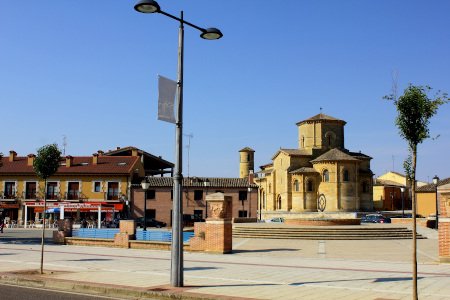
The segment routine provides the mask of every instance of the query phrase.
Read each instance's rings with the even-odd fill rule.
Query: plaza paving
[[[136,297],[136,293],[148,291],[174,295],[181,298],[232,299],[411,299],[411,240],[343,241],[280,240],[260,239],[234,239],[234,254],[223,255],[185,252],[185,287],[176,289],[170,287],[170,251],[46,245],[45,264],[46,276],[35,275],[31,276],[19,272],[39,269],[40,245],[35,243],[15,243],[0,236],[0,272],[3,281],[11,281],[15,278],[29,278],[24,282],[51,287],[71,288],[81,290],[90,286],[103,287],[96,291],[125,298],[122,293],[130,291],[129,295]],[[450,264],[439,264],[436,231],[424,229],[424,234],[430,238],[418,241],[419,277],[419,299],[450,299]]]

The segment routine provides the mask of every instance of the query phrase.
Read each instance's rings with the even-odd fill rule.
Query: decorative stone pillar
[[[114,246],[116,247],[129,248],[129,241],[135,239],[135,232],[136,234],[135,225],[135,221],[133,220],[121,220],[119,224],[120,229],[119,233],[115,234],[114,241]]]
[[[446,184],[438,187],[438,192],[437,192],[439,207],[439,222],[438,226],[439,242],[439,256],[440,262],[446,263],[450,263],[450,184]]]
[[[206,231],[205,233],[206,247],[205,251],[220,253],[232,253],[232,196],[226,196],[222,193],[215,193],[206,196],[206,201],[209,208],[208,218],[206,221]]]
[[[214,193],[206,196],[207,207],[209,207],[208,212],[208,217],[205,223],[195,223],[194,227],[195,233],[195,237],[190,240],[190,249],[193,251],[204,251],[224,254],[225,253],[232,253],[232,196],[226,196],[222,193]]]

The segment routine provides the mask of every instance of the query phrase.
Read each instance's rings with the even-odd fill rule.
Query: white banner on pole
[[[177,82],[174,81],[159,75],[158,76],[158,89],[159,93],[158,98],[158,119],[163,121],[175,124],[176,123],[175,116],[174,106],[175,96],[177,88]]]

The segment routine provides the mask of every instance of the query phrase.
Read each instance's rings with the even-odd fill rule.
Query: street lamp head
[[[219,29],[215,28],[208,28],[203,30],[201,35],[200,36],[201,38],[209,40],[213,40],[220,39],[223,35]]]
[[[437,185],[439,181],[439,177],[436,175],[435,175],[432,180],[434,185]]]
[[[405,190],[405,187],[400,187],[400,188],[402,194]]]
[[[135,10],[142,13],[156,13],[160,11],[160,7],[158,3],[156,1],[150,0],[140,0],[134,7]]]
[[[151,183],[147,182],[148,181],[144,179],[141,183],[141,185],[142,189],[147,190],[149,188],[150,184]]]

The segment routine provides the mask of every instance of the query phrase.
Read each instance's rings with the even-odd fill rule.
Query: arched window
[[[313,181],[312,180],[308,180],[307,183],[307,192],[312,192],[314,187],[313,185]]]
[[[301,143],[303,149],[305,146],[305,138],[303,135],[301,138]]]
[[[298,192],[299,190],[299,182],[300,181],[296,180],[294,182],[294,188],[293,186],[294,190],[294,191]]]
[[[348,170],[344,170],[343,175],[343,181],[348,182],[349,180],[349,172]]]
[[[329,172],[328,170],[324,170],[323,173],[323,181],[325,182],[329,182]]]
[[[281,196],[279,195],[277,199],[277,209],[280,210],[281,210],[282,206]]]

